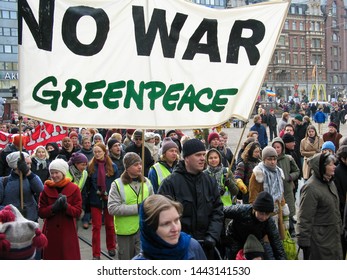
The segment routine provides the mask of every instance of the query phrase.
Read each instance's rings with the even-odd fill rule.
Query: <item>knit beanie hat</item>
[[[118,140],[114,139],[109,139],[107,143],[108,148],[109,152],[112,148],[114,144],[120,143]]]
[[[139,155],[133,152],[127,152],[124,157],[123,160],[123,164],[125,169],[126,169],[138,162],[142,162],[142,161]]]
[[[269,146],[265,147],[262,151],[262,160],[264,161],[266,158],[271,157],[275,157],[277,158],[278,156],[276,151],[272,146]]]
[[[208,143],[210,144],[211,141],[217,138],[218,140],[219,138],[220,137],[218,133],[214,132],[213,132],[209,134],[208,137]]]
[[[264,249],[262,245],[258,239],[252,234],[249,234],[243,248],[244,249],[244,253],[259,252],[264,253]]]
[[[8,164],[8,166],[12,169],[16,169],[17,167],[17,163],[20,158],[20,151],[16,151],[11,153],[6,156],[6,160]],[[25,158],[29,157],[29,154],[25,153],[27,152],[22,152],[22,153],[24,157]]]
[[[83,163],[87,163],[88,165],[88,158],[82,153],[73,153],[70,158],[68,164],[70,166],[74,164]]]
[[[184,143],[182,150],[183,152],[183,158],[189,156],[198,152],[206,151],[204,144],[199,140],[195,138],[193,138]]]
[[[9,204],[0,211],[0,259],[14,260],[15,259],[33,259],[37,248],[44,248],[47,244],[47,239],[45,235],[41,233],[38,223],[25,219],[17,208],[11,204]]]
[[[295,140],[294,136],[289,133],[287,133],[283,135],[282,139],[284,143],[288,143],[295,142]]]
[[[297,114],[295,117],[295,119],[300,121],[301,123],[303,120],[303,116],[301,114]]]
[[[335,146],[333,142],[331,141],[327,141],[325,142],[324,142],[321,148],[322,151],[328,149],[333,150],[331,151],[335,152]]]
[[[335,127],[333,128],[337,129],[337,125],[333,122],[330,122],[328,126],[329,127]]]
[[[132,135],[132,138],[130,139],[134,140],[136,137],[141,138],[142,138],[142,131],[137,129],[137,131],[136,129]]]
[[[145,135],[145,141],[147,141],[151,139],[155,138],[155,133],[153,132],[146,132]]]
[[[254,202],[253,203],[253,209],[257,211],[263,212],[270,213],[274,211],[274,201],[272,197],[268,192],[264,191],[263,191],[259,193],[258,194]]]
[[[167,137],[171,137],[169,136],[171,133],[175,133],[176,135],[176,130],[171,130],[167,131],[165,135]]]
[[[172,148],[176,148],[178,150],[179,148],[175,142],[173,141],[171,137],[165,137],[162,142],[162,154],[163,154],[167,153],[165,152]]]
[[[15,146],[19,147],[20,145],[20,135],[18,134],[14,135],[12,138],[12,142]],[[22,146],[25,146],[27,142],[27,136],[26,136],[22,134]]]
[[[69,134],[69,138],[76,137],[78,138],[78,135],[76,131],[71,131]]]
[[[67,162],[64,160],[59,158],[52,161],[49,166],[49,170],[51,173],[51,170],[55,170],[59,171],[64,174],[64,176],[66,175],[69,167]]]
[[[134,129],[127,129],[126,132],[127,134],[132,135],[133,135],[134,131],[136,130]]]

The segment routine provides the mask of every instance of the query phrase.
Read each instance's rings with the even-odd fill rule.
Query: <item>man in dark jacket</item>
[[[169,196],[173,199],[182,203],[184,209],[181,217],[182,231],[192,235],[195,239],[203,241],[203,248],[208,259],[214,259],[214,249],[217,242],[219,242],[223,225],[223,205],[220,198],[217,181],[206,173],[202,172],[205,167],[205,156],[206,152],[204,144],[199,139],[189,139],[183,146],[183,158],[175,167],[172,174],[165,178],[160,185],[158,192],[160,194]]]
[[[273,139],[273,138],[277,137],[277,120],[276,116],[274,112],[274,109],[270,109],[269,114],[267,117],[268,124],[269,128],[270,136],[270,143]]]
[[[249,234],[256,236],[263,246],[269,242],[275,259],[278,260],[285,260],[286,258],[285,252],[280,238],[279,233],[274,221],[271,217],[271,214],[274,210],[274,205],[272,196],[264,191],[259,193],[253,204],[241,204],[229,206],[224,208],[224,212],[225,218],[233,219],[229,224],[227,231],[227,236],[230,241],[230,259],[235,259],[238,251],[243,248]],[[269,259],[267,255],[264,258]],[[264,239],[269,239],[265,241]]]

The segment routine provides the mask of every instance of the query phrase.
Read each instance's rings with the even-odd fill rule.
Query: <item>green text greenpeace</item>
[[[239,90],[235,88],[219,89],[214,92],[208,87],[198,90],[191,84],[178,83],[167,85],[160,81],[140,82],[136,88],[134,80],[123,81],[119,81],[108,83],[104,80],[87,83],[83,88],[82,84],[76,79],[68,79],[65,83],[65,90],[61,91],[57,90],[58,83],[57,78],[53,76],[49,76],[39,82],[35,87],[33,91],[33,99],[42,104],[49,105],[52,111],[56,111],[59,105],[63,108],[74,106],[79,108],[83,106],[90,109],[97,109],[103,106],[112,110],[120,108],[130,109],[135,104],[138,110],[144,110],[145,99],[149,100],[149,109],[152,110],[163,107],[168,111],[181,110],[186,104],[190,111],[199,110],[203,112],[219,112],[223,111],[228,101],[228,96],[236,95]]]

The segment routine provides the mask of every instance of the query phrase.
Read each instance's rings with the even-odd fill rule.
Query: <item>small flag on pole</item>
[[[315,78],[316,76],[316,64],[315,64],[312,71],[312,78]]]

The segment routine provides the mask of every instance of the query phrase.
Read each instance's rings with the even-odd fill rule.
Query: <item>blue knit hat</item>
[[[335,153],[335,146],[333,142],[331,141],[327,141],[325,142],[324,142],[321,149],[322,151],[326,149],[330,149],[331,150]]]

